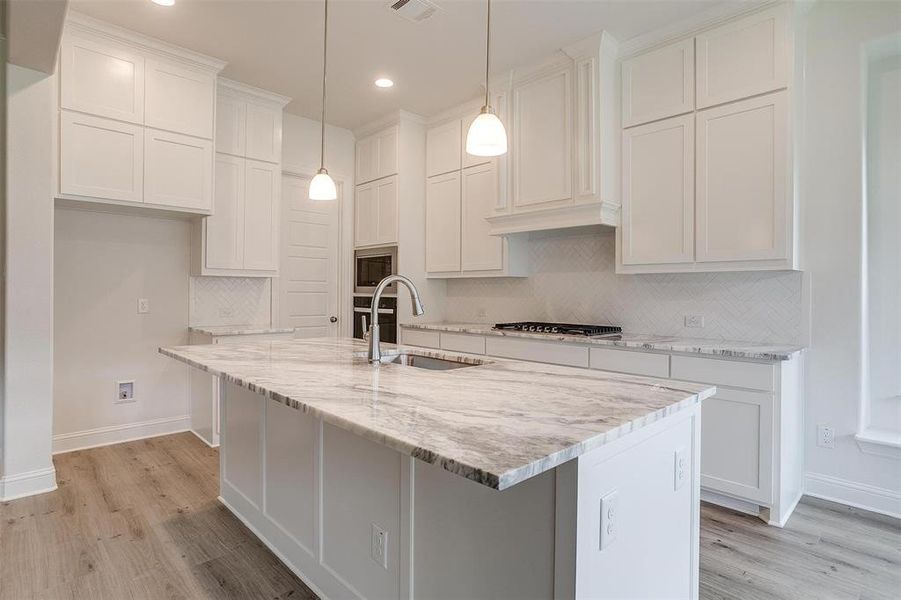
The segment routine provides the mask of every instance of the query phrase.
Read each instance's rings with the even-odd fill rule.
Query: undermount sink
[[[468,367],[478,366],[486,363],[486,361],[471,358],[466,361],[443,358],[410,353],[386,353],[382,355],[380,362],[383,364],[394,364],[429,370],[451,370]],[[365,358],[366,353],[360,353],[358,357]]]

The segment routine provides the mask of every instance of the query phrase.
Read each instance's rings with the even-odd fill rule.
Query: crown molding
[[[125,45],[171,60],[218,73],[226,66],[227,62],[220,59],[199,53],[114,25],[93,18],[78,12],[70,10],[67,16],[65,27],[66,33],[85,34],[106,39],[113,42]]]
[[[291,102],[292,98],[285,96],[220,76],[218,78],[218,91],[228,95],[237,96],[259,101],[261,100],[278,106],[282,108]]]
[[[783,0],[763,0],[758,2],[745,2],[720,4],[688,18],[677,21],[651,32],[634,37],[621,43],[619,47],[620,57],[625,59],[652,49],[696,34],[734,19],[759,12],[787,2]]]
[[[422,125],[427,123],[426,119],[420,115],[402,109],[390,113],[376,120],[353,129],[352,132],[355,138],[359,139],[375,133],[381,130],[392,126],[396,126],[404,122]]]

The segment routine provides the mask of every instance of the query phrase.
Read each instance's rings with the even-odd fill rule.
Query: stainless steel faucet
[[[396,282],[400,283],[407,287],[411,295],[412,309],[414,316],[421,316],[424,312],[423,307],[419,296],[418,291],[412,281],[406,277],[401,275],[389,275],[380,281],[373,294],[371,306],[371,323],[369,328],[368,343],[368,360],[371,364],[381,362],[379,322],[378,309],[382,293],[391,283]]]

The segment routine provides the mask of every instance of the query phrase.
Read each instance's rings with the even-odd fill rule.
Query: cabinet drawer
[[[491,337],[486,340],[486,354],[515,359],[587,368],[589,363],[588,347],[566,345],[556,342],[548,342],[500,337]]]
[[[669,355],[600,348],[590,348],[590,368],[595,369],[613,371],[631,374],[658,377],[669,377]]]
[[[735,361],[679,356],[673,356],[671,360],[671,378],[680,380],[695,381],[711,384],[770,391],[774,390],[774,368],[772,364],[749,363]]]
[[[440,347],[439,334],[437,331],[428,331],[412,329],[403,329],[402,338],[402,344],[432,348],[436,349]]]
[[[477,354],[484,354],[486,345],[484,337],[472,335],[449,333],[440,333],[440,347],[446,350]]]

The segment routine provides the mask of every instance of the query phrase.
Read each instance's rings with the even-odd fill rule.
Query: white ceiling
[[[406,21],[387,8],[388,0],[330,0],[328,123],[352,129],[401,108],[427,117],[479,95],[484,71],[485,2],[481,0],[433,0],[442,10],[421,24]],[[174,7],[161,7],[148,0],[70,0],[71,9],[138,32],[228,61],[225,76],[294,98],[287,111],[318,119],[320,107],[323,2],[319,0],[176,0]],[[500,72],[536,60],[565,45],[603,29],[622,41],[664,26],[730,0],[497,0],[492,6],[492,72]],[[371,83],[379,76],[391,77],[397,84],[389,90],[376,89]]]

